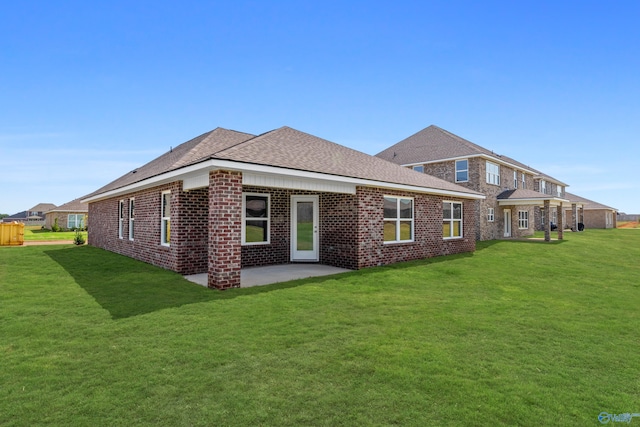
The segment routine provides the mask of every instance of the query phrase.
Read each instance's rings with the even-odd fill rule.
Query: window
[[[545,209],[543,208],[540,209],[541,213],[541,224],[544,228],[545,224]]]
[[[522,173],[522,189],[526,189],[526,178],[525,173]]]
[[[518,214],[518,225],[519,229],[528,229],[528,211],[519,211]]]
[[[462,237],[462,203],[445,201],[443,204],[443,238],[446,239]]]
[[[136,199],[132,198],[129,201],[129,240],[134,240],[134,230],[135,208],[135,200]]]
[[[69,229],[79,229],[84,228],[84,214],[69,214],[67,218],[68,218],[68,222],[67,227]]]
[[[500,170],[499,165],[486,161],[486,182],[490,184],[500,185]]]
[[[246,245],[265,244],[270,243],[270,195],[245,193],[243,196],[243,216],[242,239],[242,244]]]
[[[123,230],[124,210],[124,200],[120,200],[119,202],[118,231],[118,236],[121,240],[123,237]]]
[[[456,172],[456,182],[468,182],[468,160],[464,159],[466,160],[456,160],[455,164]]]
[[[494,222],[495,216],[495,212],[494,208],[488,208],[487,217],[487,221],[490,222]]]
[[[167,191],[161,193],[161,245],[166,246],[170,246],[170,212],[171,192]]]
[[[518,180],[517,171],[514,170],[513,175],[514,185],[514,189],[517,189],[518,187]]]
[[[557,186],[557,195],[558,197],[562,197],[563,193],[563,187],[561,186]]]
[[[424,167],[423,165],[419,165],[417,166],[413,166],[413,170],[417,172],[424,173]]]
[[[540,185],[540,192],[544,193],[542,194],[547,194],[546,191],[546,182],[545,180],[541,180]]]
[[[405,198],[389,196],[384,196],[384,243],[413,242],[413,227],[414,211],[413,206],[414,200],[411,198]]]

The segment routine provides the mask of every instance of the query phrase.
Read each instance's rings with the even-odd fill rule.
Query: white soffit
[[[183,180],[183,190],[187,191],[190,190],[207,187],[209,186],[209,175],[208,170],[204,172],[196,175],[186,176]]]
[[[320,180],[290,177],[290,176],[259,174],[246,172],[243,175],[243,185],[251,185],[263,187],[268,187],[292,189],[325,192],[352,194],[356,194],[356,185],[348,183],[333,181],[324,181]]]

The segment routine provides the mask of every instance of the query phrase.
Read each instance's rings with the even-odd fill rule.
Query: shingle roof
[[[146,164],[126,174],[85,197],[88,197],[119,188],[174,170],[208,159],[215,153],[252,138],[254,135],[221,128],[217,128],[183,143]]]
[[[49,203],[40,203],[30,209],[29,208],[29,212],[45,212],[55,208],[56,206],[55,204]]]
[[[380,152],[376,156],[398,164],[405,165],[434,162],[446,159],[459,158],[482,155],[488,156],[500,161],[511,164],[525,170],[531,171],[561,184],[567,185],[543,173],[510,157],[498,154],[439,127],[434,125],[430,126]]]
[[[584,204],[584,209],[587,210],[604,209],[617,211],[617,209],[610,207],[588,199],[582,197],[565,191],[565,197],[573,203],[580,203]]]
[[[141,167],[135,173],[131,172],[85,197],[91,197],[138,182],[151,177],[209,159],[214,159],[268,166],[369,180],[463,193],[476,196],[481,194],[471,190],[426,174],[422,174],[369,155],[285,126],[255,137],[251,135],[219,128],[182,144],[173,150]]]
[[[49,212],[88,212],[88,206],[86,203],[82,203],[80,199],[76,199],[69,202],[48,211]]]

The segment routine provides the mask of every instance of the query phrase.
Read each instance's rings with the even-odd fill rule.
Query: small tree
[[[54,232],[58,232],[62,230],[58,224],[58,218],[55,218],[54,223],[52,226],[52,231]]]
[[[76,245],[81,245],[85,244],[85,239],[79,227],[77,230],[76,228],[74,239],[73,238],[73,243]]]

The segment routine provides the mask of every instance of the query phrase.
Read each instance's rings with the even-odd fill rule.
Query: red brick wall
[[[390,264],[402,261],[473,251],[475,250],[475,207],[473,201],[429,195],[406,193],[370,188],[358,188],[357,195],[359,218],[357,234],[358,262],[358,268]],[[393,195],[414,197],[414,242],[404,243],[384,244],[383,203],[383,195]],[[444,200],[463,202],[463,238],[457,239],[444,240],[442,236],[442,204]]]

